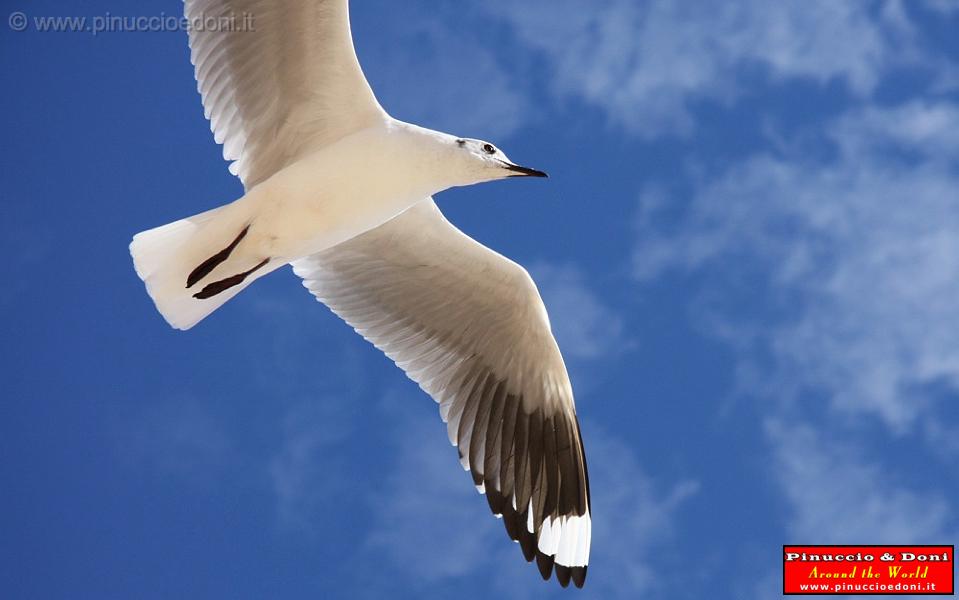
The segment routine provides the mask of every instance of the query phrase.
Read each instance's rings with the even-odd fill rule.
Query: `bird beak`
[[[512,172],[508,177],[540,177],[545,178],[549,176],[546,173],[538,170],[509,163],[504,163],[505,168]]]

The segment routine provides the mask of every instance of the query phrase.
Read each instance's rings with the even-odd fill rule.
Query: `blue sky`
[[[959,57],[959,3],[948,0],[897,2],[664,2],[543,0],[463,3],[356,1],[352,21],[359,58],[382,104],[397,118],[498,143],[515,159],[550,172],[550,180],[502,182],[442,193],[437,202],[458,227],[528,267],[540,286],[571,373],[590,463],[595,524],[590,579],[580,593],[540,582],[461,471],[432,402],[394,366],[311,297],[287,269],[261,280],[191,332],[174,332],[156,314],[132,268],[126,247],[133,233],[233,200],[242,193],[212,140],[195,87],[184,33],[41,33],[0,27],[2,200],[0,309],[6,316],[0,365],[0,593],[11,598],[403,598],[444,597],[734,598],[779,596],[782,543],[955,543],[957,535],[959,428]],[[3,7],[33,15],[179,15],[178,0],[142,6],[33,0]]]

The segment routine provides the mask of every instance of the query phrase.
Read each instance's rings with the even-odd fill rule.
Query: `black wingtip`
[[[521,531],[518,522],[516,513],[512,509],[507,502],[504,507],[503,513],[502,513],[504,525],[508,535],[513,541],[519,541],[521,536]]]
[[[499,515],[505,518],[504,511],[504,507],[506,503],[504,497],[496,490],[492,488],[492,486],[487,484],[485,487],[486,491],[485,495],[490,509],[494,515]]]
[[[503,513],[502,511],[503,521],[510,538],[515,541],[518,541],[522,530],[519,521],[519,516],[508,500],[503,505]]]
[[[571,576],[571,571],[570,567],[565,566],[558,564],[554,565],[556,577],[560,584],[563,588],[567,588],[570,582]]]
[[[536,553],[536,562],[543,580],[548,580],[552,572],[554,561],[554,557],[545,554],[538,551]]]
[[[583,566],[581,567],[573,567],[570,569],[571,573],[571,577],[574,584],[577,588],[581,588],[584,586],[587,572],[587,566]]]
[[[518,540],[521,546],[524,557],[527,562],[532,562],[537,553],[535,535],[527,531],[524,525],[518,538]]]

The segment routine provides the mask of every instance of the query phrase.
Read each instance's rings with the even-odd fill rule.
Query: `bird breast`
[[[416,149],[402,133],[393,133],[381,128],[371,128],[348,136],[288,166],[252,189],[239,202],[250,204],[250,212],[254,215],[249,234],[251,244],[265,256],[290,261],[324,250],[381,225],[439,190],[439,184],[430,180]]]

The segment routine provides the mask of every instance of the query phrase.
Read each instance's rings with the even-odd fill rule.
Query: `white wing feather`
[[[193,22],[214,22],[216,18],[232,17],[236,27],[193,28],[190,32],[191,58],[206,114],[217,142],[224,145],[224,156],[247,189],[309,153],[373,123],[385,116],[360,68],[352,42],[347,0],[185,0],[185,16]],[[253,31],[242,31],[244,22],[251,24]]]

